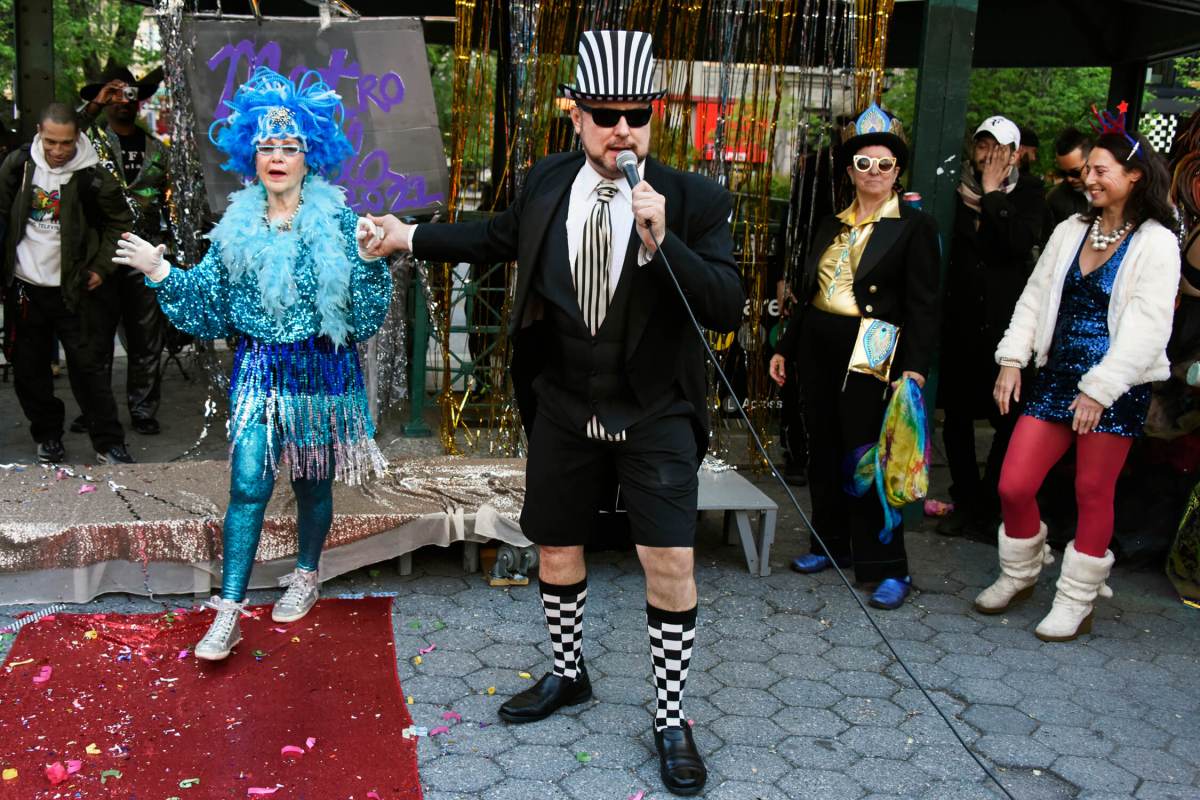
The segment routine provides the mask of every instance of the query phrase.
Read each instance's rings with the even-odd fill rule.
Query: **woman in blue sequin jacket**
[[[376,230],[347,207],[342,191],[320,176],[334,172],[353,150],[341,129],[342,100],[313,72],[294,82],[261,66],[226,104],[231,112],[210,128],[210,138],[229,158],[223,167],[257,180],[231,195],[228,209],[209,237],[212,243],[202,262],[190,269],[174,268],[161,258],[163,250],[125,233],[115,261],[141,269],[169,320],[179,329],[203,339],[238,336],[230,390],[231,488],[223,530],[223,570],[221,594],[208,601],[217,617],[194,650],[198,659],[223,660],[241,639],[239,620],[267,505],[280,469],[286,470],[296,497],[299,550],[296,570],[280,581],[289,588],[272,609],[275,622],[292,622],[304,616],[318,599],[318,561],[332,521],[332,482],[336,478],[353,485],[387,466],[376,444],[355,343],[374,335],[386,315],[391,295],[391,276],[385,261],[365,258],[362,245]]]

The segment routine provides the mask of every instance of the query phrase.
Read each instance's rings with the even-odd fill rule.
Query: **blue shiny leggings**
[[[265,510],[274,488],[275,478],[266,464],[268,441],[266,424],[248,426],[234,447],[231,459],[230,500],[224,521],[223,538],[223,570],[221,598],[237,602],[244,600],[250,574],[259,543]],[[298,568],[310,571],[317,570],[324,543],[332,522],[332,476],[322,480],[292,479],[292,487],[296,498],[299,541]],[[277,439],[271,442],[274,458],[278,458],[280,447]]]

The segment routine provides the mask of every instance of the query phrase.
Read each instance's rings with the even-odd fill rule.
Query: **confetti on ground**
[[[0,777],[5,781],[15,780],[18,776],[18,771],[13,768],[7,768],[0,773]]]
[[[412,664],[420,666],[423,662],[423,658],[419,655],[412,658]]]
[[[590,762],[592,758],[591,754],[581,751],[576,754],[576,758],[578,762],[585,764]]]
[[[84,633],[84,638],[88,640],[94,640],[98,638],[98,632],[95,630],[89,630]]]
[[[494,695],[496,691],[496,687],[494,686],[489,686],[486,691],[486,692],[489,696]]]
[[[305,751],[303,748],[293,745],[287,745],[281,748],[281,756],[285,756],[289,754],[304,755]]]
[[[633,795],[630,795],[626,800],[643,800],[645,794],[644,790],[640,790]]]
[[[414,699],[413,696],[409,695],[406,699],[408,704],[410,705],[414,703]]]
[[[82,768],[82,761],[78,760],[67,760],[66,765],[68,775],[78,773]]]
[[[200,778],[186,778],[188,779],[181,780],[178,787],[185,789],[189,789],[199,785],[201,781]]]
[[[452,721],[451,720],[457,723],[461,723],[462,719],[461,714],[451,711],[447,711],[442,714],[442,720]]]
[[[532,679],[532,675],[528,672],[519,672],[517,676],[521,678],[527,680]]]
[[[274,787],[251,787],[247,789],[247,796],[263,796],[275,794],[282,786],[281,784]]]
[[[178,654],[177,659],[182,660],[188,658],[190,655],[190,651],[185,649],[186,650],[181,650]]]
[[[100,755],[102,751],[100,749],[95,743],[90,743],[85,749],[85,754],[93,756]]]
[[[366,796],[367,800],[383,800],[378,793],[374,791],[369,791]]]
[[[443,734],[446,734],[450,732],[449,726],[437,726],[430,730],[428,735],[431,737]]]
[[[45,767],[45,776],[51,785],[57,785],[67,780],[69,774],[65,766],[60,762],[56,762]]]
[[[943,517],[948,515],[954,511],[954,504],[930,498],[925,500],[923,509],[925,516],[932,517]]]
[[[434,631],[439,631],[445,628],[446,626],[444,622],[439,620],[434,623],[433,628]]]
[[[25,665],[29,664],[34,663],[34,659],[30,658],[25,660],[14,661],[8,664],[6,671],[11,672],[14,668]]]
[[[52,676],[53,668],[48,666],[41,667],[37,676],[33,677],[33,683],[40,684],[48,682]]]
[[[81,485],[77,493],[77,494],[81,495],[96,492],[96,485],[86,483]]]
[[[408,623],[407,627],[414,630],[418,630],[421,626],[421,622],[418,620],[413,620]]]
[[[318,740],[314,737],[308,737],[306,740],[306,745],[307,749],[311,750],[316,744]]]
[[[436,650],[437,646],[436,644],[432,644],[427,647],[419,649],[419,654],[424,655],[428,654]]]
[[[106,783],[108,778],[112,777],[118,779],[122,778],[122,772],[114,769],[102,771],[100,776],[102,785]]]

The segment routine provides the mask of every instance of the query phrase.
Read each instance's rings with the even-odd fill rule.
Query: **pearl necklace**
[[[295,219],[303,203],[303,193],[301,193],[296,207],[288,217],[274,224],[269,215],[269,205],[267,210],[264,214],[264,220],[269,231],[286,232],[291,230]]]
[[[1131,221],[1126,223],[1122,226],[1107,234],[1103,233],[1100,226],[1100,220],[1098,216],[1092,223],[1089,236],[1093,250],[1101,251],[1105,250],[1110,246],[1118,241],[1132,229],[1133,225]]]

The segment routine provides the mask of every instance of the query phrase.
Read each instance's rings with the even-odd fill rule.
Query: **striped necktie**
[[[597,198],[584,224],[579,248],[573,269],[573,277],[577,298],[585,324],[594,337],[603,323],[610,300],[610,276],[612,256],[612,235],[609,203],[619,190],[613,181],[600,181],[595,190]],[[613,435],[606,432],[598,419],[594,415],[587,425],[587,437],[609,441],[625,441],[625,432]]]

